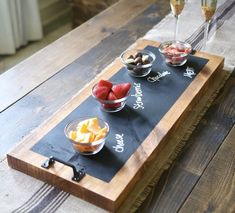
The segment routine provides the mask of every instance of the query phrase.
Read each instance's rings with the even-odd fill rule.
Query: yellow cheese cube
[[[92,119],[87,119],[83,121],[80,122],[77,126],[75,131],[72,131],[69,133],[69,137],[77,142],[85,143],[92,142],[99,140],[106,136],[108,129],[109,128],[105,127],[101,129],[98,119],[99,118],[90,118]]]
[[[77,136],[77,132],[75,131],[70,131],[69,133],[69,137],[71,140],[75,140]]]
[[[78,133],[76,138],[75,141],[83,143],[86,143],[91,142],[92,138],[94,137],[93,134],[94,133]]]
[[[102,133],[104,133],[106,136],[106,134],[108,130],[108,129],[109,128],[105,127],[99,130],[99,134]]]
[[[88,142],[93,142],[95,139],[96,135],[92,133],[91,134],[90,141]]]
[[[87,143],[90,142],[90,139],[92,135],[92,133],[86,133],[84,134],[84,138],[83,142]]]
[[[84,140],[85,134],[78,132],[78,133],[75,139],[76,142],[83,142]]]
[[[105,137],[107,133],[107,129],[108,131],[107,127],[103,127],[105,128],[100,129],[98,133],[95,138],[95,141],[99,140]]]
[[[89,122],[87,128],[89,131],[95,134],[98,134],[99,130],[101,129],[99,123],[98,119],[96,118],[91,118],[93,119],[89,119]]]
[[[88,125],[84,124],[82,125],[78,128],[78,132],[83,133],[88,133],[89,132],[87,128],[87,126]]]
[[[95,136],[95,141],[97,141],[105,137],[105,134],[104,133],[100,133]]]
[[[82,126],[86,126],[87,128],[89,121],[89,119],[85,119],[87,120],[84,120],[78,123],[77,128],[78,129]]]

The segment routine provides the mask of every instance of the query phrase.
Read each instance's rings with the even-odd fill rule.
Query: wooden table
[[[137,39],[142,36],[149,30],[170,11],[168,2],[161,0],[156,2],[152,0],[140,1],[122,0],[107,10],[61,38],[11,69],[0,77],[0,123],[1,127],[0,146],[0,156],[4,156],[8,151],[63,106],[79,90],[114,60],[117,56]],[[138,212],[178,212],[193,212],[196,208],[199,212],[206,211],[232,212],[235,208],[234,203],[235,192],[234,188],[235,142],[235,131],[234,127],[235,115],[234,109],[235,97],[235,77],[234,72],[193,133],[186,146],[171,168],[166,171],[155,188]],[[66,66],[76,60],[73,70],[67,70]]]

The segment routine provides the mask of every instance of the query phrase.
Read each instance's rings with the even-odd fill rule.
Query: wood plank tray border
[[[35,144],[61,121],[72,111],[89,96],[93,85],[101,79],[108,79],[119,70],[123,67],[119,57],[95,79],[80,91],[66,104],[49,119],[27,137],[15,148],[7,155],[8,163],[11,167],[48,183],[56,186],[68,192],[100,207],[110,211],[115,211],[122,203],[138,181],[140,181],[146,170],[157,158],[158,154],[166,144],[168,139],[189,114],[195,104],[199,102],[201,98],[210,84],[216,76],[223,68],[224,58],[200,52],[196,52],[195,56],[203,57],[210,60],[203,69],[195,78],[157,125],[142,144],[119,171],[112,180],[108,183],[88,175],[78,183],[71,180],[72,174],[72,169],[57,162],[51,169],[47,170],[41,168],[41,163],[47,158],[30,150],[29,149]],[[146,40],[139,40],[134,46],[137,48],[142,49],[149,45],[158,47],[160,43]]]

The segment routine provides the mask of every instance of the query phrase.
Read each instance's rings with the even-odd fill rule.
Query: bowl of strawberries
[[[190,53],[191,53],[192,49],[191,45],[189,43],[178,41],[166,41],[168,42],[163,42],[159,47],[159,51],[162,55],[165,60],[166,64],[170,65],[171,66],[180,66],[184,65],[187,61],[187,58]]]
[[[100,80],[98,83],[93,86],[92,91],[92,95],[100,104],[101,109],[106,112],[117,112],[123,109],[125,105],[130,91],[131,85],[130,83],[121,83],[113,82],[106,80]]]

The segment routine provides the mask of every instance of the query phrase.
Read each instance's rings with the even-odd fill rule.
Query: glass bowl
[[[77,131],[78,124],[81,122],[91,118],[92,117],[82,117],[72,121],[65,126],[64,132],[66,137],[68,138],[72,145],[75,151],[83,155],[93,155],[97,153],[102,149],[105,144],[105,141],[109,133],[109,125],[103,120],[99,118],[98,119],[101,129],[105,127],[107,128],[107,132],[105,136],[102,138],[98,140],[91,142],[79,142],[75,140],[72,139],[70,135],[71,131]]]
[[[100,105],[100,107],[103,111],[111,113],[113,112],[117,112],[123,109],[125,105],[130,92],[130,89],[128,92],[126,96],[120,99],[112,100],[105,100],[97,98],[94,93],[94,89],[96,88],[98,84],[95,84],[92,89],[92,95]],[[119,83],[113,82],[112,83],[113,85],[120,84],[120,81]]]
[[[156,58],[156,56],[151,51],[145,50],[135,49],[131,49],[123,52],[120,56],[121,60],[123,64],[126,68],[131,76],[138,77],[142,77],[146,76],[151,72],[152,66],[153,63]],[[145,63],[143,60],[144,58],[148,58],[148,61],[147,59]],[[139,60],[136,58],[141,56],[141,61],[139,58]],[[130,62],[133,61],[129,59],[133,59],[134,61],[135,62]],[[133,57],[136,56],[138,56],[137,57]],[[136,63],[135,61],[136,59]]]
[[[168,41],[160,44],[159,49],[159,51],[163,57],[163,58],[168,65],[173,66],[180,66],[184,65],[187,61],[187,58],[190,53],[192,49],[191,45],[189,43],[178,41]]]

